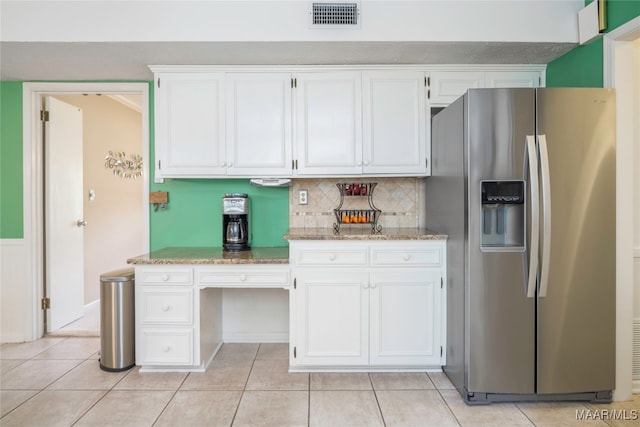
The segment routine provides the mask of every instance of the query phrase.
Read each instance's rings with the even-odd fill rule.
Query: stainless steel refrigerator
[[[426,179],[426,219],[428,228],[448,233],[447,264],[447,336],[445,373],[468,403],[488,403],[493,401],[566,400],[609,401],[615,386],[615,98],[613,90],[565,88],[517,89],[473,89],[432,118],[432,176]]]

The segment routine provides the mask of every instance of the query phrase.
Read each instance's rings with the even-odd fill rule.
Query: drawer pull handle
[[[162,276],[162,280],[164,281],[168,281],[169,279],[169,275],[167,274],[163,274]]]
[[[170,352],[171,350],[171,346],[167,345],[163,347],[163,352],[166,353]]]
[[[247,279],[247,275],[245,274],[241,274],[240,276],[240,280],[242,281],[246,281]]]
[[[329,254],[328,258],[330,261],[334,261],[336,259],[336,255],[332,253],[333,254]]]
[[[162,307],[162,311],[167,312],[171,309],[171,305],[167,305],[169,304],[165,305]]]
[[[403,256],[403,260],[405,261],[409,261],[411,257],[409,254],[404,254]]]

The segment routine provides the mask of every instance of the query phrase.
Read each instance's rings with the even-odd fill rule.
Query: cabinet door
[[[314,270],[316,269],[299,269],[297,273],[297,286],[295,292],[297,316],[296,326],[297,336],[295,344],[297,349],[297,365],[320,365],[335,366],[368,365],[369,305],[368,274],[364,272]]]
[[[466,92],[469,88],[479,88],[484,87],[484,72],[480,71],[472,71],[468,72],[458,71],[447,72],[430,72],[430,100],[432,106],[445,106],[450,104]]]
[[[163,73],[156,76],[156,107],[155,111],[156,129],[155,147],[160,177],[202,177],[225,174],[224,115],[224,73]]]
[[[288,176],[292,174],[292,166],[291,79],[291,73],[233,73],[227,75],[226,83],[227,91],[227,175],[262,176]]]
[[[441,315],[440,310],[441,276],[437,270],[418,269],[414,270],[388,269],[371,273],[371,338],[370,359],[371,365],[402,366],[421,365],[419,366],[440,366],[441,362]]]
[[[296,76],[296,113],[298,174],[332,174],[349,175],[362,173],[362,155],[361,72],[327,72],[325,73],[301,73]]]
[[[427,170],[427,130],[425,72],[405,71],[376,71],[363,73],[363,173],[368,174],[402,173],[407,174],[425,174]]]
[[[485,81],[486,87],[493,88],[532,88],[539,87],[541,77],[539,72],[525,71],[511,71],[507,72],[485,72]]]

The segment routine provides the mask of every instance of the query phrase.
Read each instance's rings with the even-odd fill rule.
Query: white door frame
[[[634,301],[634,233],[628,232],[635,229],[633,213],[634,209],[633,197],[626,196],[633,193],[638,190],[634,185],[634,180],[628,177],[634,177],[634,146],[635,121],[633,117],[633,108],[628,107],[633,104],[635,95],[628,88],[633,85],[634,76],[629,70],[633,69],[625,50],[618,50],[632,47],[631,42],[640,37],[640,16],[604,35],[603,63],[604,87],[624,89],[616,91],[616,130],[617,136],[616,159],[616,182],[616,273],[616,388],[613,400],[630,400],[632,393],[632,361]]]
[[[43,206],[43,169],[44,165],[42,131],[39,113],[41,106],[41,96],[48,95],[95,93],[108,94],[138,94],[142,96],[142,109],[143,195],[140,208],[143,220],[143,245],[149,249],[149,210],[148,206],[149,176],[149,83],[38,83],[24,82],[23,87],[23,209],[26,279],[25,300],[27,306],[25,312],[25,340],[30,341],[41,337],[44,333],[44,316],[39,304],[43,296],[44,281],[43,230],[44,217]]]

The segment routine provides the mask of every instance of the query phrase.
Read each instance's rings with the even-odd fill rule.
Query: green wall
[[[603,87],[603,40],[601,38],[593,42],[576,48],[548,64],[546,75],[546,87]],[[640,0],[607,0],[607,32],[612,30],[640,15]],[[591,0],[584,3],[589,4]]]
[[[250,195],[252,204],[251,225],[254,246],[286,246],[287,242],[281,238],[289,227],[289,197],[287,188],[265,188],[251,186],[247,179],[166,180],[163,184],[155,184],[151,175],[150,191],[169,191],[168,209],[155,212],[150,206],[150,238],[151,250],[172,246],[222,246],[221,199],[225,192],[245,192]],[[0,87],[0,238],[23,238],[22,167],[22,82],[2,81]],[[153,85],[150,81],[150,142],[149,165],[153,164],[154,119],[153,114]]]
[[[23,161],[22,150],[22,82],[1,81],[0,86],[0,238],[23,238],[23,210],[22,195],[23,191],[22,168]]]

